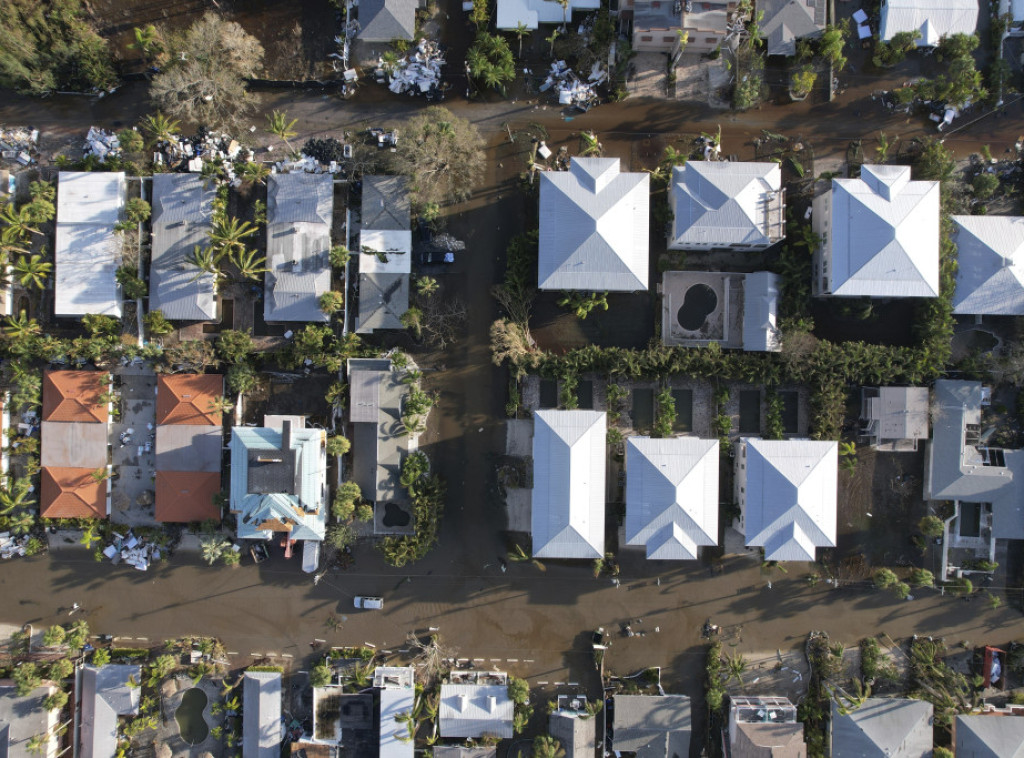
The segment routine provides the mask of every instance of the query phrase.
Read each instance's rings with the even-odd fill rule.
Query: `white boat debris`
[[[404,58],[393,64],[388,63],[382,58],[378,59],[378,67],[376,71],[377,81],[387,81],[389,90],[397,94],[424,95],[429,99],[444,99],[441,84],[441,70],[445,63],[444,55],[438,43],[422,38],[416,46]]]

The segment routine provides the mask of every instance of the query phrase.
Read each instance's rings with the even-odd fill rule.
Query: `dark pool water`
[[[718,303],[718,297],[712,288],[705,284],[694,284],[686,292],[682,306],[678,309],[677,318],[680,326],[687,331],[699,331],[703,326],[708,316],[715,311]]]

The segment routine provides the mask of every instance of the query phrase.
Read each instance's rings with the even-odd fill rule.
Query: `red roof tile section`
[[[48,518],[107,518],[106,499],[107,488],[106,481],[96,481],[92,470],[77,468],[63,468],[52,467],[41,469],[41,516]]]
[[[43,378],[43,421],[107,423],[109,417],[107,405],[98,399],[107,391],[107,385],[100,383],[105,374],[93,371],[45,371]]]
[[[157,424],[178,424],[223,426],[223,413],[211,407],[215,398],[223,394],[223,375],[203,375],[177,374],[158,377],[158,385],[156,419]]]
[[[189,472],[157,471],[156,476],[156,498],[155,519],[160,522],[182,523],[212,519],[220,522],[220,507],[214,504],[214,498],[221,489],[221,476],[219,472]]]

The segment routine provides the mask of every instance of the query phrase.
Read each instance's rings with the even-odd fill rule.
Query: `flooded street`
[[[544,573],[529,563],[498,564],[506,556],[505,515],[494,484],[495,458],[503,451],[507,374],[491,364],[488,330],[498,311],[488,289],[501,278],[507,239],[523,231],[524,200],[514,181],[524,166],[505,129],[535,123],[547,129],[553,149],[564,142],[575,152],[579,130],[595,130],[607,154],[630,162],[656,134],[665,143],[722,128],[723,152],[750,161],[762,129],[803,138],[814,146],[817,159],[842,160],[851,140],[865,139],[865,154],[880,131],[907,139],[935,133],[929,121],[890,113],[869,97],[878,84],[869,77],[851,77],[851,84],[837,103],[770,106],[744,113],[718,112],[693,104],[633,99],[600,107],[569,120],[556,108],[528,100],[472,103],[453,97],[445,105],[478,124],[488,144],[486,178],[472,200],[451,210],[449,230],[467,244],[453,271],[438,275],[465,301],[470,315],[466,339],[445,354],[418,354],[427,388],[441,395],[420,445],[449,485],[440,543],[425,560],[402,570],[388,568],[376,551],[362,546],[351,570],[331,572],[315,587],[297,562],[275,557],[259,566],[207,568],[195,554],[183,553],[145,573],[97,562],[84,549],[69,547],[42,557],[8,561],[0,569],[1,621],[44,625],[67,620],[66,608],[81,602],[93,632],[154,641],[186,633],[220,636],[239,665],[254,657],[305,660],[316,637],[332,645],[372,643],[380,649],[401,648],[408,633],[435,627],[461,655],[529,677],[532,683],[596,682],[588,633],[599,625],[615,633],[607,667],[624,674],[646,666],[662,666],[667,689],[697,697],[702,690],[703,650],[699,631],[707,618],[733,632],[732,642],[740,652],[771,652],[801,647],[809,630],[823,630],[847,644],[883,631],[896,639],[916,633],[946,637],[947,643],[1001,643],[1024,636],[1024,618],[1010,607],[991,610],[980,598],[970,603],[924,590],[908,603],[866,586],[810,585],[810,566],[793,563],[787,574],[763,575],[755,558],[730,558],[713,575],[711,567],[646,561],[640,556],[624,556],[620,588],[592,576],[591,567],[548,564]],[[149,109],[142,84],[130,84],[104,99],[58,96],[39,101],[5,94],[0,102],[0,124],[30,124],[42,130],[45,149],[81,139],[90,124],[107,127],[132,124]],[[297,146],[310,137],[390,123],[426,103],[376,89],[366,89],[351,102],[321,92],[290,90],[262,94],[262,112],[281,108],[298,121]],[[999,119],[991,116],[952,134],[946,142],[962,157],[988,143],[997,156],[1019,136],[1023,104],[1017,99]],[[382,595],[384,611],[354,611],[353,595]],[[645,637],[618,637],[619,625],[630,621]],[[335,631],[326,622],[333,613],[343,620]],[[262,128],[264,116],[255,113],[250,122]]]

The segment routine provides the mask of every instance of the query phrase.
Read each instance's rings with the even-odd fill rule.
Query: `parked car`
[[[379,610],[383,608],[383,600],[381,597],[371,596],[356,596],[354,599],[354,607],[360,609]]]
[[[455,262],[454,252],[446,251],[436,250],[438,251],[423,251],[418,254],[417,261],[420,265],[430,265],[451,264]]]

